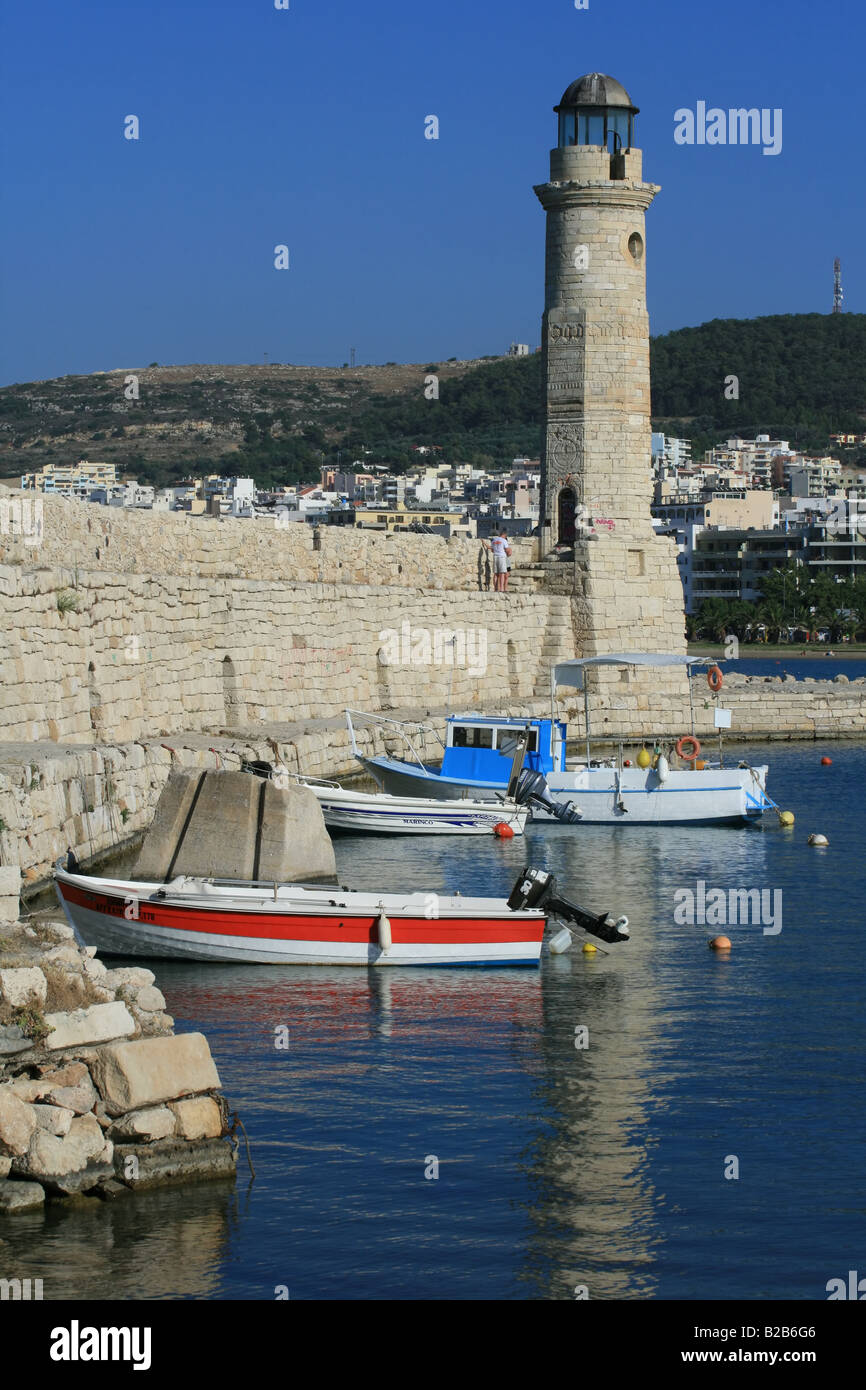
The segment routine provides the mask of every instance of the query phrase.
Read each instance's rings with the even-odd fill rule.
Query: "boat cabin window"
[[[453,729],[452,746],[457,747],[493,749],[495,730],[490,728],[455,726]]]
[[[502,730],[499,737],[498,748],[504,755],[513,756],[516,750],[518,736],[514,731]],[[536,753],[538,749],[538,732],[537,728],[532,728],[529,732],[526,753]]]

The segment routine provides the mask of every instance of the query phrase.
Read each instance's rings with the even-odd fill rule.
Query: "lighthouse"
[[[573,553],[575,624],[584,655],[629,651],[685,652],[683,598],[673,540],[656,536],[650,514],[652,495],[649,346],[646,282],[645,214],[660,188],[643,180],[642,152],[634,143],[637,108],[622,85],[610,76],[592,73],[573,81],[554,110],[558,117],[557,144],[550,154],[550,180],[534,189],[546,213],[545,304],[542,331],[545,425],[541,484],[540,558]]]

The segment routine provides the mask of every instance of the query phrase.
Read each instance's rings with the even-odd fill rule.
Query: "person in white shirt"
[[[507,558],[513,553],[508,543],[505,529],[503,528],[498,536],[493,536],[489,545],[483,541],[484,548],[492,553],[494,573],[494,590],[500,592],[506,592],[508,580],[508,567]]]

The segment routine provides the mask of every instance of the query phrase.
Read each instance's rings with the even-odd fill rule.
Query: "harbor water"
[[[526,861],[555,870],[562,891],[590,908],[628,914],[633,939],[619,948],[545,957],[537,970],[363,970],[155,965],[177,1029],[206,1032],[229,1100],[244,1122],[257,1177],[251,1181],[242,1140],[236,1183],[153,1191],[131,1200],[23,1216],[3,1228],[5,1263],[44,1282],[45,1299],[497,1299],[823,1300],[828,1280],[863,1267],[866,1122],[863,1070],[866,861],[862,820],[866,742],[732,747],[770,768],[768,791],[797,821],[784,829],[773,813],[751,828],[530,827],[525,838],[345,838],[336,843],[341,882],[354,887],[505,894]],[[676,920],[677,902],[704,887],[768,890],[774,919],[717,926]],[[721,930],[733,941],[731,953],[719,955],[706,942]],[[812,831],[827,835],[828,849],[807,846]]]

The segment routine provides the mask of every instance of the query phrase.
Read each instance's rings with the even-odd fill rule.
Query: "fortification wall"
[[[78,572],[74,589],[67,570],[0,567],[0,590],[4,619],[0,635],[0,740],[86,744],[143,739],[185,730],[245,729],[342,713],[346,705],[370,709],[454,704],[471,707],[519,701],[531,695],[540,660],[574,654],[567,600],[545,595],[415,589],[243,579]]]
[[[7,492],[4,498],[26,504],[24,531],[12,516],[0,530],[0,564],[54,567],[128,575],[282,580],[297,583],[350,584],[472,591],[489,585],[488,560],[480,541],[405,533],[394,533],[293,523],[281,528],[270,518],[250,519],[220,518],[109,507],[46,495],[42,501],[41,537],[33,528],[33,494]],[[515,565],[531,558],[534,541],[524,538],[512,541]]]

